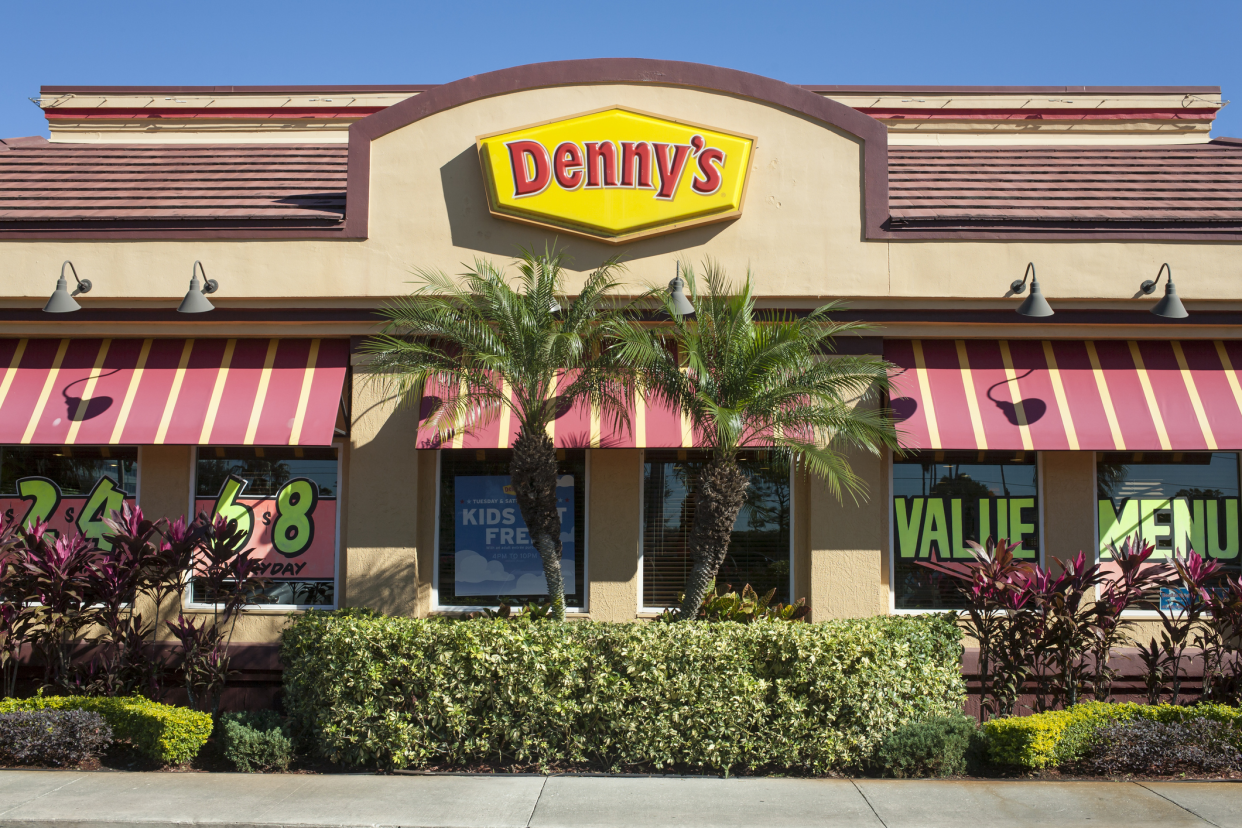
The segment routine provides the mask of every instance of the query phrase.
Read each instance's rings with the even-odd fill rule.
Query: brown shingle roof
[[[345,210],[347,148],[344,144],[322,145],[152,145],[80,144],[50,143],[41,139],[11,139],[0,143],[0,224],[8,226],[70,222],[119,222],[129,226],[146,222],[278,227],[321,226],[342,222]]]
[[[1242,142],[1228,138],[1207,143],[1187,145],[1088,147],[933,147],[889,146],[890,215],[893,228],[1026,225],[1101,227],[1158,223],[1174,228],[1188,224],[1237,228],[1242,222]]]
[[[1206,144],[1108,147],[935,147],[889,146],[890,229],[1107,230],[1130,228],[1238,233],[1242,228],[1242,140],[1220,139]],[[348,146],[341,144],[314,145],[86,144],[50,143],[41,138],[0,140],[0,232],[25,228],[90,227],[102,230],[177,226],[187,228],[332,228],[342,226],[345,214]]]

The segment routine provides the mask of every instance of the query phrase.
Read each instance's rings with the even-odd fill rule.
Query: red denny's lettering
[[[506,142],[513,176],[515,198],[533,196],[543,192],[553,184],[566,191],[582,189],[626,189],[649,190],[656,199],[673,200],[688,167],[694,170],[690,188],[696,194],[704,196],[715,194],[721,188],[727,157],[725,150],[707,146],[703,136],[695,134],[688,144],[622,141],[560,142],[551,152],[542,142],[526,139]]]

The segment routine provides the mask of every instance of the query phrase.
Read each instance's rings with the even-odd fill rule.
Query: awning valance
[[[885,358],[899,366],[891,401],[903,432],[903,444],[912,449],[1158,451],[1242,450],[1242,342],[1211,340],[903,340],[885,339]]]
[[[560,408],[557,416],[548,429],[557,448],[690,448],[700,445],[688,419],[657,401],[637,395],[629,412],[630,428],[614,429],[585,403]],[[518,421],[507,408],[488,423],[455,434],[451,439],[441,442],[429,420],[441,403],[442,397],[434,388],[428,388],[421,401],[418,448],[441,448],[494,449],[511,447],[518,434]],[[563,377],[557,387],[565,387],[566,381]]]
[[[343,381],[348,364],[348,340],[321,339],[30,339],[0,339],[0,444],[104,445],[199,444],[248,445],[329,445],[333,438]]]

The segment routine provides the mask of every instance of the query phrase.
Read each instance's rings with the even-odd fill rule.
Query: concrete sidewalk
[[[424,828],[717,828],[824,826],[834,828],[937,828],[944,826],[1003,828],[1090,826],[1097,828],[1177,828],[1193,826],[1242,826],[1242,783],[1124,783],[1001,781],[923,781],[681,778],[675,777],[275,775],[28,771],[0,770],[0,827],[57,825],[62,828],[116,826],[326,826],[420,826]]]

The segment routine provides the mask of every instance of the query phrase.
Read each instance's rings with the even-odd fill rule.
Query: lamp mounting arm
[[[87,293],[91,290],[93,286],[90,280],[82,280],[77,276],[76,269],[70,260],[66,260],[62,265],[60,277],[61,283],[67,284],[65,277],[65,269],[67,266],[72,273],[76,282],[76,286],[70,295],[74,296]]]
[[[1022,280],[1014,280],[1011,284],[1010,289],[1013,294],[1020,294],[1026,291],[1026,281],[1029,276],[1033,285],[1037,279],[1033,262],[1029,262]]]
[[[1168,275],[1167,282],[1170,286],[1172,283],[1172,274],[1170,265],[1166,261],[1161,267],[1155,280],[1145,280],[1141,285],[1141,291],[1148,296],[1154,292],[1160,279],[1167,271]]]
[[[203,283],[201,290],[202,294],[212,294],[218,290],[218,283],[216,280],[207,278],[201,261],[196,260],[192,268],[192,282],[198,273],[202,273]]]

